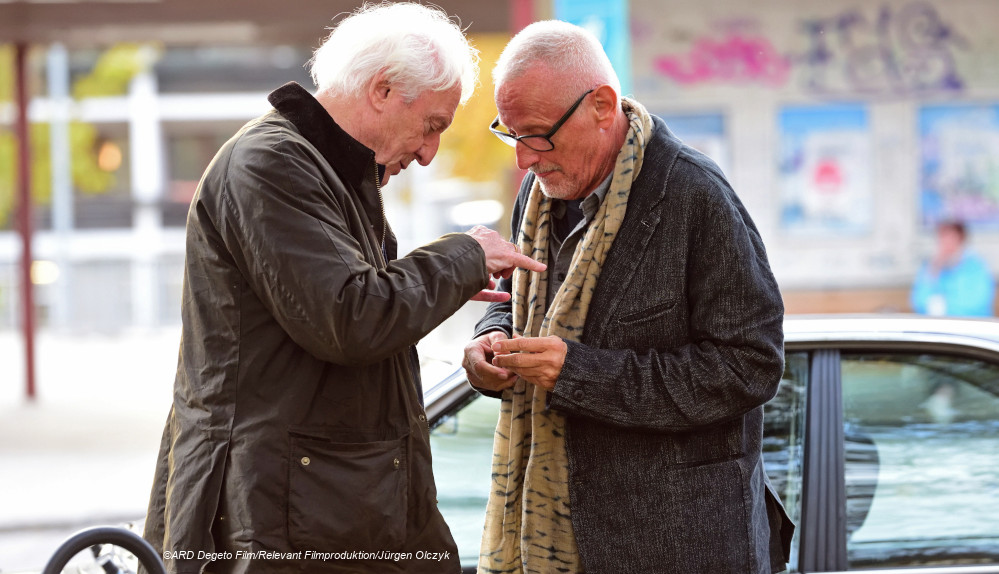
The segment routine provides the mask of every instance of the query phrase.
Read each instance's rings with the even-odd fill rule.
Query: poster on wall
[[[671,131],[687,145],[703,153],[715,161],[726,176],[731,176],[730,168],[729,147],[725,131],[724,115],[717,113],[691,114],[680,114],[658,113],[659,117],[663,119]]]
[[[930,228],[943,219],[960,219],[978,229],[999,229],[999,105],[934,105],[921,108],[919,116],[921,151],[921,222],[925,228]]]
[[[830,105],[826,106],[786,107],[779,114],[779,133],[781,140],[779,161],[780,213],[780,230],[792,235],[829,237],[862,235],[870,231],[873,218],[873,200],[871,182],[871,141],[867,111],[863,105]]]

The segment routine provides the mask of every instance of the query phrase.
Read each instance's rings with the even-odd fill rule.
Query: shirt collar
[[[340,127],[312,94],[295,82],[290,82],[269,93],[268,100],[275,110],[291,122],[300,133],[319,151],[338,174],[354,187],[360,187],[374,162],[374,152],[356,140]],[[384,167],[379,165],[379,171],[383,173]]]
[[[581,207],[583,211],[584,217],[587,222],[592,221],[609,191],[609,189],[613,175],[613,172],[604,179],[592,193],[582,200]]]

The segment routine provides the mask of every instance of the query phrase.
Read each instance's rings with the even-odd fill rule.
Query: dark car
[[[785,371],[776,397],[766,405],[764,451],[767,471],[798,528],[793,545],[790,572],[863,572],[887,569],[903,574],[999,574],[999,322],[886,315],[789,317],[785,322]],[[462,562],[474,572],[489,485],[493,435],[499,402],[477,395],[459,371],[426,389],[427,413],[433,427],[434,465],[441,509],[458,541]]]

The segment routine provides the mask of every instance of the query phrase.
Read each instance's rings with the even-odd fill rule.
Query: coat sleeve
[[[549,406],[571,414],[630,429],[666,432],[690,430],[741,416],[774,397],[783,371],[783,303],[761,240],[750,218],[729,188],[708,183],[684,189],[682,193],[695,196],[689,235],[675,240],[687,242],[686,288],[689,313],[686,343],[670,348],[595,348],[567,340],[568,353],[560,375],[549,398]]]
[[[414,344],[452,314],[488,283],[484,251],[472,237],[462,233],[448,234],[379,269],[366,260],[360,241],[352,235],[343,206],[329,187],[340,183],[327,181],[303,144],[285,139],[270,145],[248,145],[238,150],[227,169],[219,206],[224,218],[223,240],[252,290],[286,332],[297,343],[322,360],[345,365],[374,363]]]

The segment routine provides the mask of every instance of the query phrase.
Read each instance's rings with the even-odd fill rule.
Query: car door
[[[784,373],[776,396],[765,406],[763,456],[768,475],[796,526],[789,572],[871,572],[893,567],[906,574],[999,574],[999,361],[990,355],[945,346],[852,344],[847,347],[797,342],[787,345]],[[429,396],[449,399],[427,401],[434,428],[432,441],[440,507],[455,536],[463,563],[473,572],[488,493],[492,439],[497,413],[495,401],[479,399],[458,374],[427,392]]]
[[[791,348],[787,354],[787,367],[779,396],[768,407],[768,440],[779,440],[792,459],[795,441],[781,439],[780,413],[788,410],[786,397],[804,395],[799,404],[805,436],[800,476],[788,472],[782,498],[799,517],[792,572],[863,572],[902,568],[905,572],[970,574],[999,573],[999,365],[994,358],[959,347],[895,344],[880,348],[854,344],[846,348]],[[766,461],[772,481],[782,466]],[[800,480],[800,494],[792,481]]]

